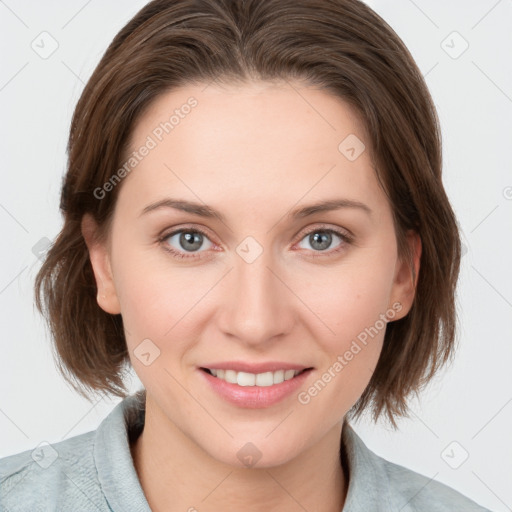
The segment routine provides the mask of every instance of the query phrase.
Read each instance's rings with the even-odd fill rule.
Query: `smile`
[[[259,409],[273,406],[295,393],[304,385],[314,369],[310,368],[281,370],[270,371],[258,374],[228,369],[215,368],[209,369],[201,366],[197,371],[208,388],[219,397],[235,406],[243,408]],[[212,372],[216,372],[216,377]]]
[[[205,371],[217,378],[229,383],[245,387],[248,386],[267,387],[287,381],[307,370],[279,370],[272,372],[267,372],[255,374],[242,371],[238,372],[234,370],[226,369],[219,369],[201,368]]]

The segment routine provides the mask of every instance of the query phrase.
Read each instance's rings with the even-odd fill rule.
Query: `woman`
[[[367,448],[348,423],[367,409],[392,421],[407,414],[407,398],[422,387],[453,354],[455,333],[455,288],[459,270],[460,243],[456,220],[441,181],[441,151],[438,118],[422,76],[402,41],[380,17],[358,0],[153,0],[116,35],[85,88],[74,113],[68,146],[69,162],[60,205],[66,221],[36,279],[36,303],[49,322],[64,375],[83,396],[95,390],[125,398],[96,430],[41,449],[2,459],[2,506],[9,510],[220,510],[419,511],[486,510],[451,488],[377,456]],[[127,396],[122,377],[131,364],[145,387],[134,396]]]

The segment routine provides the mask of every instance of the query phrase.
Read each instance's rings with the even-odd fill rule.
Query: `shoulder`
[[[491,512],[449,486],[405,467],[387,460],[370,450],[349,424],[345,423],[343,429],[342,460],[345,456],[349,466],[349,483],[347,499],[347,511],[352,512],[358,512],[366,510],[372,510],[382,512],[451,512],[455,511],[474,512]]]
[[[55,510],[108,510],[100,486],[94,462],[94,430],[53,444],[42,443],[35,449],[29,450],[0,459],[0,509],[12,512],[28,511],[33,512]]]
[[[449,486],[405,467],[391,462],[379,457],[382,467],[388,476],[390,485],[394,490],[395,495],[403,505],[402,512],[424,511],[433,512],[451,512],[455,510],[462,510],[466,512],[491,512]]]

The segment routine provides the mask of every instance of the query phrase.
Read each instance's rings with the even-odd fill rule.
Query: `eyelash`
[[[337,235],[342,241],[339,247],[330,251],[312,251],[318,253],[312,255],[313,258],[324,257],[328,257],[338,253],[345,248],[345,245],[353,243],[353,237],[345,232],[335,229],[322,226],[314,228],[302,234],[298,241],[300,242],[305,238],[313,233],[319,232],[324,233],[329,233]],[[166,252],[171,253],[172,256],[178,259],[188,259],[190,258],[199,259],[203,257],[201,255],[197,256],[198,253],[185,254],[174,249],[164,242],[168,239],[177,234],[186,232],[189,233],[199,233],[209,239],[208,233],[199,228],[189,228],[185,227],[165,234],[160,237],[158,241]]]

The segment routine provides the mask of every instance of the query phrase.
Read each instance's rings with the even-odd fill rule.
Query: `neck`
[[[164,415],[158,413],[148,402],[143,432],[131,446],[132,456],[136,470],[150,508],[153,512],[194,511],[208,508],[212,512],[237,509],[250,511],[269,510],[297,511],[314,510],[325,512],[341,512],[345,500],[348,480],[340,460],[341,421],[316,442],[293,459],[281,465],[263,468],[241,468],[228,465],[213,458],[184,433]]]

